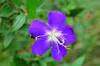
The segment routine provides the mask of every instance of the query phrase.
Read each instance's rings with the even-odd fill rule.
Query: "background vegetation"
[[[100,0],[0,0],[0,66],[100,66]],[[67,17],[67,21],[66,23],[74,27],[74,29],[77,35],[77,39],[76,43],[72,46],[73,45],[68,45],[68,55],[64,58],[62,62],[57,62],[52,59],[50,51],[46,52],[44,56],[41,57],[36,55],[32,55],[31,52],[31,47],[34,41],[35,40],[31,38],[28,33],[28,28],[31,21],[35,19],[39,19],[44,21],[47,22],[47,15],[49,11],[53,11],[51,10],[56,10],[61,11],[65,13]]]

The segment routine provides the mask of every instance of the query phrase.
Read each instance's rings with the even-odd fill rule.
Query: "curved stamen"
[[[58,41],[59,44],[66,48],[66,46],[62,43],[61,43]]]
[[[57,44],[58,55],[60,53],[59,46],[57,42],[56,46]]]
[[[41,37],[47,36],[47,34],[43,34],[45,35],[40,35],[34,38],[36,38],[36,40]]]
[[[61,39],[63,39],[61,43],[57,38],[56,42],[61,45],[65,47],[66,49],[66,46],[64,46],[64,38]]]
[[[60,52],[59,47],[58,43],[59,44],[66,48],[66,46],[64,46],[64,39],[62,44],[57,38],[56,40],[57,49],[58,51],[58,55]]]

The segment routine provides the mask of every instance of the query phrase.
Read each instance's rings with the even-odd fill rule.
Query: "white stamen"
[[[40,35],[36,37],[36,40],[41,37],[47,36],[47,34],[43,35]]]
[[[56,30],[51,30],[53,31],[47,32],[48,36],[48,41],[52,41],[56,42],[58,53],[59,55],[60,52],[59,47],[58,43],[59,44],[65,47],[66,48],[64,45],[64,38],[62,33],[61,32]],[[57,39],[60,37],[61,38],[61,42]],[[63,35],[68,35],[66,34],[65,34]]]
[[[41,37],[48,36],[48,41],[54,41],[56,43],[58,54],[60,53],[59,46],[60,45],[61,45],[66,48],[66,46],[64,46],[64,42],[65,44],[64,40],[65,38],[63,36],[68,34],[62,34],[61,32],[54,29],[55,30],[50,31],[49,30],[46,34],[38,36],[35,38],[37,39]],[[59,41],[58,38],[62,39]],[[60,43],[60,41],[61,41],[61,42]],[[58,44],[59,44],[59,45],[58,46]]]
[[[57,42],[56,46],[57,44],[57,48],[58,54],[60,53],[59,46]]]

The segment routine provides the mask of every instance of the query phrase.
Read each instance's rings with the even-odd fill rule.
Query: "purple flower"
[[[48,24],[46,24],[43,22],[39,20],[36,20],[32,21],[32,22],[29,27],[29,31],[30,35],[35,37],[36,39],[36,40],[33,45],[32,48],[32,52],[33,54],[37,54],[41,56],[51,47],[51,49],[52,57],[55,59],[53,60],[60,61],[64,58],[63,57],[67,54],[67,49],[65,45],[68,44],[73,44],[75,42],[76,38],[76,36],[72,28],[73,27],[68,26],[70,25],[65,25],[66,19],[66,15],[65,17],[64,13],[57,11],[51,11],[50,13],[49,11],[48,18]]]

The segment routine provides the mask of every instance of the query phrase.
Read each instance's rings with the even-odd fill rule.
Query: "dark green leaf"
[[[28,66],[27,62],[23,59],[15,57],[14,59],[15,65],[16,66]]]
[[[14,13],[14,11],[7,5],[3,5],[0,9],[0,17],[8,17]]]
[[[79,13],[83,11],[83,8],[76,8],[72,10],[71,10],[69,15],[67,16],[71,16],[74,17],[78,15]]]

